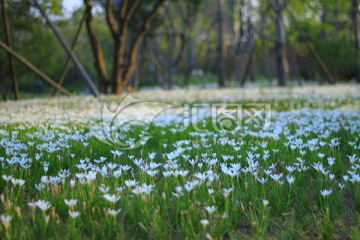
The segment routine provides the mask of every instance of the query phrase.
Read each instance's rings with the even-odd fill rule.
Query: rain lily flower
[[[65,199],[65,202],[67,206],[72,207],[76,205],[77,204],[77,200],[75,199],[71,199],[69,200]]]
[[[48,202],[40,199],[36,202],[36,206],[40,208],[43,212],[47,210],[51,207],[51,204]]]
[[[217,207],[215,206],[206,206],[205,209],[207,212],[212,213],[216,211]]]
[[[80,212],[76,211],[69,211],[69,216],[70,214],[71,218],[77,218],[80,214]]]
[[[116,203],[120,198],[121,197],[115,194],[106,194],[102,196],[108,201],[112,203]]]
[[[210,222],[206,219],[202,219],[201,221],[200,219],[200,224],[204,227],[206,227],[209,223]]]
[[[325,190],[321,190],[322,197],[323,196],[325,197],[331,194],[333,190],[331,189],[323,189]]]
[[[117,210],[112,209],[108,209],[107,212],[109,215],[114,216],[116,216],[119,212],[120,214],[121,209]]]
[[[0,219],[6,230],[10,225],[10,221],[12,220],[12,216],[8,215],[2,215],[1,214]]]

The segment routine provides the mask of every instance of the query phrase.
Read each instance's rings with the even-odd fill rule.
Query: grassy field
[[[265,239],[360,239],[360,92],[357,86],[326,87],[293,89],[247,89],[202,90],[136,93],[135,99],[111,96],[98,100],[88,97],[59,98],[0,103],[0,216],[0,239]],[[171,108],[163,111],[166,102]]]

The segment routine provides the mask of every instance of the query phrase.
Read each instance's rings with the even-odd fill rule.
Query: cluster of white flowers
[[[100,104],[91,98],[86,98],[86,104],[81,101],[62,116],[63,111],[57,101],[53,99],[45,110],[32,102],[8,103],[0,103],[5,107],[0,110],[0,123],[10,124],[19,123],[10,130],[0,130],[0,150],[5,153],[0,159],[2,170],[2,180],[6,188],[25,187],[31,192],[56,194],[56,189],[70,189],[85,186],[106,203],[105,213],[113,217],[122,212],[113,208],[121,205],[123,197],[131,198],[150,199],[157,194],[172,201],[180,201],[193,194],[209,195],[209,199],[222,198],[228,200],[239,190],[235,184],[240,179],[245,177],[262,186],[268,184],[290,188],[297,184],[300,173],[316,174],[323,179],[324,185],[319,187],[319,195],[328,198],[334,191],[341,190],[360,181],[359,171],[360,167],[360,110],[348,110],[302,109],[293,111],[273,112],[272,122],[266,130],[256,131],[248,126],[228,132],[208,131],[192,131],[183,139],[176,139],[172,142],[164,139],[161,152],[154,149],[139,156],[128,155],[124,150],[109,149],[109,153],[105,157],[88,147],[89,143],[95,139],[89,128],[100,125],[97,110]],[[158,127],[162,127],[161,136],[173,135],[181,137],[183,128],[180,123],[178,114],[171,113],[168,117],[163,117],[153,123]],[[80,217],[80,211],[74,211],[78,201],[74,199],[65,199],[65,203],[69,208],[69,217],[74,218]],[[27,204],[31,207],[37,207],[45,212],[52,206],[50,202],[41,199]],[[218,212],[220,208],[215,201],[201,204],[208,215]],[[333,151],[345,146],[353,152],[344,159]],[[31,186],[25,174],[35,170],[40,177],[32,180],[37,183]],[[72,151],[73,147],[79,148],[89,156],[80,160]],[[342,139],[334,134],[344,130],[352,135],[351,139]],[[348,169],[336,172],[335,165],[345,162]],[[1,214],[1,220],[4,225],[11,221],[11,217]],[[282,150],[290,153],[287,159],[278,159]],[[29,122],[36,122],[36,129],[26,132],[26,128],[33,128]],[[201,224],[206,227],[209,223],[208,219],[202,219]],[[74,122],[82,124],[82,127],[70,127]],[[61,100],[62,104],[67,103],[71,105],[73,100]],[[267,199],[261,199],[265,207],[270,203]],[[241,183],[246,189],[250,187],[247,181]],[[22,169],[23,176],[18,174],[14,169]],[[274,149],[268,142],[277,143],[272,145],[282,146]],[[76,163],[69,167],[68,159]],[[109,186],[108,182],[116,182],[116,186]],[[243,139],[257,139],[251,143]],[[169,185],[168,189],[160,189],[159,185],[165,187]],[[208,114],[200,113],[204,119]],[[230,179],[225,184],[223,179]],[[214,151],[218,149],[226,149],[222,151]],[[26,134],[18,133],[25,130]],[[151,113],[151,109],[144,112]]]

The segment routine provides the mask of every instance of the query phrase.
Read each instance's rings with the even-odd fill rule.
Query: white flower
[[[48,202],[40,199],[35,203],[37,207],[38,207],[43,211],[44,211],[48,210],[51,206],[52,205]]]
[[[217,208],[214,206],[206,206],[205,209],[207,212],[211,213],[215,212]]]
[[[325,197],[331,194],[333,190],[331,189],[323,189],[325,190],[321,190],[322,197],[323,196]]]
[[[329,165],[332,166],[335,162],[335,158],[333,157],[328,157],[327,160]]]
[[[108,209],[107,212],[108,214],[112,216],[116,216],[121,210],[122,209],[116,210],[112,209]]]
[[[294,166],[286,166],[286,169],[290,172],[292,172],[296,170],[296,167]]]
[[[148,156],[150,160],[153,160],[156,155],[156,153],[154,152],[150,152],[152,153],[148,153]]]
[[[279,179],[284,175],[281,173],[279,174],[271,174],[270,176],[273,180],[277,181],[281,180]]]
[[[223,188],[223,193],[222,193],[225,198],[234,190],[233,186],[232,188],[227,188],[229,189]]]
[[[125,184],[128,188],[129,187],[135,186],[139,184],[139,182],[135,180],[125,180]]]
[[[102,186],[99,187],[99,190],[103,193],[107,193],[110,189],[110,187],[102,185]]]
[[[69,200],[65,199],[65,202],[67,206],[71,207],[76,205],[77,204],[77,200],[75,199],[71,199]]]
[[[177,193],[181,193],[182,191],[182,186],[177,186],[175,189]]]
[[[119,169],[113,172],[113,176],[116,178],[120,177],[122,173],[122,171],[123,170]]]
[[[290,185],[295,181],[295,177],[290,175],[289,174],[286,178],[288,182]]]
[[[108,201],[114,203],[116,203],[120,198],[120,196],[113,194],[105,194],[103,197]]]
[[[85,177],[88,181],[92,181],[96,179],[97,172],[93,171],[89,171],[85,176]]]
[[[75,180],[71,179],[70,182],[70,186],[73,187],[75,186]]]
[[[69,216],[70,214],[71,218],[77,218],[80,214],[80,212],[76,211],[69,211]]]
[[[36,202],[29,202],[28,205],[29,207],[34,208],[37,206]]]
[[[266,199],[263,199],[262,202],[264,206],[267,206],[269,203],[270,202]]]
[[[148,169],[147,174],[151,176],[154,176],[160,171],[156,170],[149,170]]]
[[[11,175],[7,176],[8,175],[2,175],[2,178],[6,181],[8,181],[12,179],[12,176]]]
[[[120,156],[124,153],[122,151],[116,150],[111,150],[111,153],[115,156]]]
[[[209,223],[210,222],[206,219],[202,219],[201,221],[200,219],[200,224],[204,227],[208,225]]]
[[[6,230],[9,226],[10,224],[11,219],[12,221],[12,216],[8,215],[2,215],[1,214],[0,219]]]
[[[11,180],[12,184],[16,185],[20,185],[20,186],[24,185],[25,181],[26,180],[21,179],[17,179],[13,178]]]

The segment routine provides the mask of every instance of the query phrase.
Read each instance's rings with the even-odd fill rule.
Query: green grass
[[[209,239],[272,239],[311,239],[316,238],[333,239],[358,239],[360,219],[360,154],[360,119],[359,110],[338,110],[343,106],[356,106],[357,96],[346,98],[330,98],[322,102],[315,98],[267,100],[273,111],[269,128],[262,130],[250,123],[229,131],[216,131],[211,117],[206,117],[197,124],[183,130],[182,123],[162,124],[155,122],[147,129],[135,126],[126,131],[120,129],[125,139],[136,138],[146,130],[154,136],[144,146],[131,150],[119,150],[116,145],[106,145],[93,136],[90,128],[102,122],[88,118],[82,123],[65,120],[60,124],[50,121],[33,125],[23,122],[3,122],[0,131],[0,190],[1,194],[0,215],[13,217],[8,225],[4,218],[0,227],[0,237],[7,239]],[[40,111],[55,107],[67,109],[76,108],[76,103],[65,102],[47,106]],[[28,205],[42,199],[52,205],[46,211]],[[105,193],[119,197],[115,203],[106,199]],[[75,206],[68,206],[64,200],[77,199]],[[70,217],[69,210],[81,213],[75,218]],[[109,209],[120,210],[114,217],[109,213]],[[321,190],[332,190],[328,196],[322,196]],[[23,185],[16,184],[17,178],[25,181]],[[129,180],[135,180],[136,186],[129,185]],[[329,156],[334,158],[334,163],[328,160]],[[250,103],[242,100],[241,105]]]

